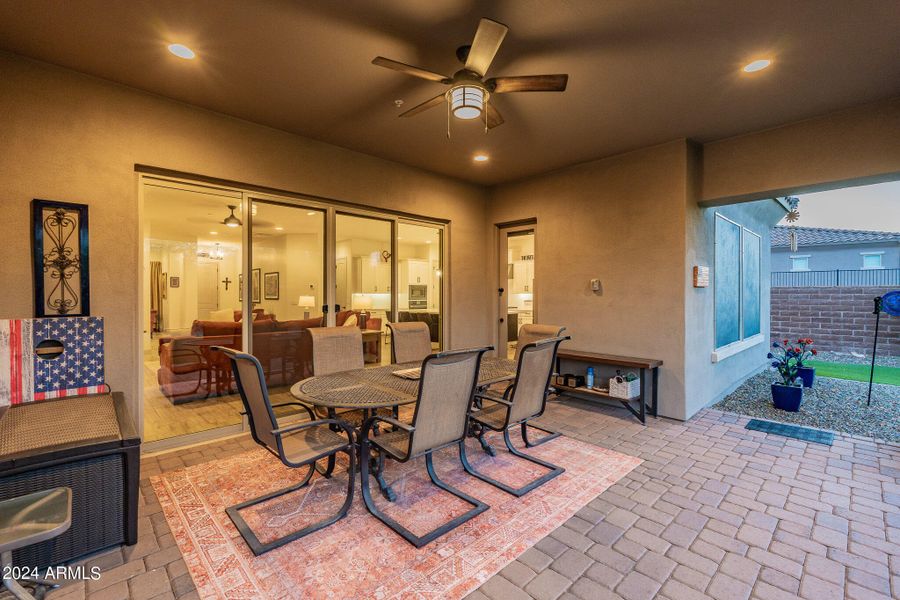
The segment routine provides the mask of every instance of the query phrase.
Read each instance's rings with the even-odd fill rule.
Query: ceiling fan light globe
[[[485,90],[476,86],[459,86],[451,89],[448,93],[448,100],[450,104],[451,111],[455,117],[465,120],[475,119],[481,116],[483,111],[486,98]]]

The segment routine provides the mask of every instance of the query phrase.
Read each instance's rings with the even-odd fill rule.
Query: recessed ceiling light
[[[218,232],[216,231],[209,231],[210,235],[218,235]]]
[[[318,213],[315,211],[310,211],[306,213],[308,214],[306,215],[310,216],[314,216]]]
[[[277,226],[273,228],[277,231],[282,231],[284,228],[280,226]]]
[[[433,242],[430,240],[426,240],[425,242],[426,244],[430,244]]]
[[[168,50],[174,55],[180,58],[189,60],[195,58],[196,56],[195,52],[183,44],[178,44],[177,43],[168,45]]]
[[[747,73],[751,73],[755,72],[760,71],[770,66],[772,61],[768,59],[759,59],[751,62],[744,66],[742,70]]]
[[[473,160],[477,162],[485,162],[489,160],[489,156],[485,154],[477,154],[473,156]]]

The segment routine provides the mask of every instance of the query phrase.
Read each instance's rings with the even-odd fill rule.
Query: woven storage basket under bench
[[[114,545],[137,543],[138,488],[140,461],[140,441],[121,393],[60,398],[0,408],[0,500],[57,487],[66,486],[72,489],[72,527],[59,537],[14,552],[14,565],[42,568],[65,563]]]

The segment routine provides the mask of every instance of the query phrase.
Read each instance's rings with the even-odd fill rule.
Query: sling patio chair
[[[356,457],[353,429],[344,421],[337,419],[317,419],[309,407],[299,402],[291,402],[271,405],[262,367],[254,356],[223,347],[213,347],[214,351],[225,353],[231,360],[236,382],[250,426],[254,441],[278,457],[284,465],[293,468],[308,467],[308,471],[299,483],[226,508],[226,512],[252,551],[257,556],[321,529],[343,518],[347,513],[353,501]],[[263,544],[240,514],[245,509],[301,489],[308,484],[316,471],[316,462],[326,457],[329,461],[329,473],[333,469],[335,455],[342,452],[349,456],[348,485],[345,502],[336,514],[272,541]],[[280,426],[272,408],[297,404],[307,410],[311,420]]]
[[[419,363],[432,353],[430,332],[427,323],[419,321],[388,323],[391,333],[392,362],[396,364],[400,363],[415,362]]]
[[[488,505],[443,482],[435,472],[432,452],[456,444],[462,453],[467,431],[467,415],[475,392],[482,355],[493,347],[443,352],[426,357],[422,364],[417,403],[411,425],[389,417],[376,415],[367,420],[360,434],[361,456],[363,461],[368,460],[371,450],[377,454],[374,464],[376,478],[382,478],[385,456],[402,463],[424,455],[426,469],[433,484],[470,504],[473,508],[421,536],[416,535],[379,509],[373,501],[369,487],[370,469],[363,464],[361,470],[361,488],[364,501],[368,511],[416,547],[421,547],[461,525],[488,509]],[[390,425],[396,429],[370,438],[369,433],[381,422]],[[391,494],[385,493],[386,498],[393,501]]]
[[[550,382],[559,345],[570,338],[557,336],[529,343],[521,348],[515,380],[502,395],[487,391],[476,395],[483,401],[480,410],[469,412],[472,429],[485,451],[493,457],[496,453],[483,437],[488,430],[501,432],[507,449],[514,455],[549,469],[548,473],[521,487],[515,488],[476,471],[468,461],[464,446],[461,446],[461,460],[466,472],[516,496],[521,496],[564,472],[563,468],[521,452],[513,446],[509,436],[509,429],[518,424],[521,428],[521,435],[526,447],[532,447],[553,440],[560,435],[529,424],[530,420],[541,416],[545,409],[550,387]],[[529,426],[550,433],[534,443],[529,440],[527,430]]]
[[[519,330],[517,340],[517,346],[515,355],[515,359],[518,360],[521,350],[528,344],[545,339],[560,337],[567,328],[563,326],[536,324],[523,324]]]

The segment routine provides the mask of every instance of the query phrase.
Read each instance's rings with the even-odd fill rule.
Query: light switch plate
[[[595,291],[600,291],[601,287],[600,280],[598,279],[591,279],[591,290],[597,292]]]

